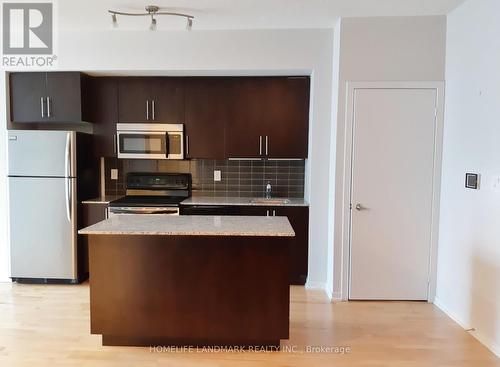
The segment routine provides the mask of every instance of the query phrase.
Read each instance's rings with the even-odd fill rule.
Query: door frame
[[[432,303],[435,297],[437,265],[437,250],[438,242],[441,176],[444,115],[444,91],[445,83],[441,81],[404,81],[398,82],[374,81],[370,82],[346,82],[346,107],[344,133],[344,149],[342,211],[342,255],[341,262],[342,266],[341,273],[341,300],[349,301],[351,265],[351,211],[350,206],[352,183],[352,174],[354,111],[354,94],[357,89],[436,89],[436,117],[434,147],[432,206],[431,235],[428,282],[428,302]]]

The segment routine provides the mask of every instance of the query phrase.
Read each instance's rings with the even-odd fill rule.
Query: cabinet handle
[[[186,155],[189,155],[189,137],[190,136],[186,135]]]
[[[117,154],[117,136],[115,133],[113,136],[113,150],[114,154]]]
[[[149,102],[150,101],[146,100],[146,120],[149,120]]]
[[[51,117],[50,102],[50,97],[47,97],[47,117]]]
[[[267,157],[268,153],[268,147],[269,139],[267,135],[265,138],[265,154]]]
[[[259,136],[259,155],[262,155],[262,136]]]
[[[41,112],[41,117],[43,118],[45,117],[44,110],[44,98],[42,97],[40,98]]]
[[[152,109],[152,120],[155,120],[155,100],[153,100],[151,101]]]

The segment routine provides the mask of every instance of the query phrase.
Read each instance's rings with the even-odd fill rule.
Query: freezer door
[[[20,278],[76,279],[77,275],[76,258],[76,208],[74,202],[76,187],[76,179],[64,178],[39,178],[9,177],[10,238],[11,258],[11,277]]]
[[[62,177],[72,177],[76,176],[75,157],[75,132],[63,131],[46,131],[12,130],[8,132],[8,163],[9,176]]]

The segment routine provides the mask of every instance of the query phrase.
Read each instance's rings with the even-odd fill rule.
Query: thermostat
[[[465,183],[465,187],[471,189],[475,189],[475,190],[479,189],[479,174],[471,173],[466,173]]]

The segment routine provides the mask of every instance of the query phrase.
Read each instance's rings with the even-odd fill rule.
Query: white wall
[[[344,159],[346,87],[346,81],[444,81],[446,20],[445,16],[430,16],[426,17],[385,17],[363,18],[342,18],[340,28],[340,75],[339,80],[338,103],[336,134],[336,155],[331,158],[336,160],[335,171],[335,182],[330,183],[335,189],[335,210],[330,212],[330,223],[334,226],[333,247],[334,259],[333,270],[333,297],[340,297],[341,293],[347,291],[342,288],[342,257],[346,254],[342,254],[342,207]]]
[[[107,25],[101,29],[81,30],[71,28],[71,17],[79,17],[68,7],[59,6],[59,19],[65,18],[64,26],[58,31],[58,66],[59,70],[108,71],[118,71],[139,73],[232,75],[287,74],[311,74],[312,80],[309,156],[306,167],[306,193],[310,203],[309,283],[313,286],[325,287],[327,277],[328,197],[329,181],[327,174],[329,164],[331,120],[332,66],[333,29],[315,30],[209,31],[141,31],[113,30]],[[8,274],[6,268],[7,247],[5,218],[1,218],[0,237],[0,278],[5,279]],[[5,167],[0,165],[0,197],[5,197]],[[0,203],[0,212],[4,217],[7,210],[3,199]],[[1,162],[5,155],[5,139],[2,139]],[[5,135],[5,114],[2,113],[2,135]],[[0,93],[0,108],[5,109],[5,99]],[[0,80],[0,89],[5,82],[3,74]]]
[[[500,5],[499,0],[469,0],[448,16],[447,41],[446,79],[447,86],[446,99],[439,247],[436,304],[466,328],[476,328],[473,334],[500,356],[500,101],[500,24],[498,20]],[[477,191],[464,189],[464,177],[466,172],[476,172],[481,174],[481,188]]]

